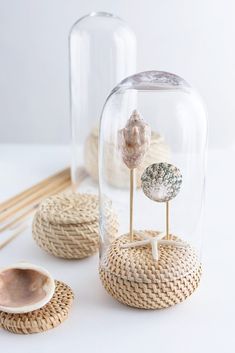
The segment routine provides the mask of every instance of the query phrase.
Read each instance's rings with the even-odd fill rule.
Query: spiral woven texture
[[[98,251],[99,245],[99,221],[98,198],[96,195],[86,194],[65,193],[50,197],[42,202],[37,211],[34,217],[32,231],[34,239],[39,246],[46,251],[58,257],[70,259],[81,259],[92,255]],[[116,235],[118,226],[117,218],[112,209],[110,202],[108,201],[105,209],[107,222],[106,229],[111,238]]]
[[[158,261],[153,260],[150,246],[146,246],[130,248],[122,248],[122,245],[129,241],[129,235],[123,235],[113,242],[104,256],[99,269],[100,277],[103,285],[109,294],[119,301],[133,307],[145,309],[160,309],[170,307],[183,301],[193,293],[199,284],[201,276],[201,265],[193,248],[189,245],[186,247],[176,247],[168,245],[160,245],[159,250],[160,256]],[[158,232],[150,231],[146,231],[147,235],[156,235]],[[135,241],[140,239],[138,235],[139,232],[135,232]],[[179,238],[173,237],[179,241]]]
[[[64,283],[59,281],[55,281],[56,286],[54,295],[48,304],[41,308],[37,310],[28,313],[20,314],[13,314],[7,313],[0,311],[0,326],[5,329],[14,333],[23,334],[27,334],[43,332],[56,327],[64,321],[65,321],[68,316],[70,309],[74,299],[73,293],[70,287]]]
[[[124,188],[128,187],[129,183],[129,170],[123,162],[121,156],[117,150],[115,145],[110,143],[106,143],[105,149],[104,162],[105,166],[104,167],[106,181],[111,185]],[[170,162],[170,152],[169,147],[164,140],[162,136],[155,132],[152,132],[151,142],[150,147],[146,155],[143,163],[137,168],[136,172],[136,176],[137,186],[140,187],[141,183],[140,179],[143,172],[146,167],[153,163],[164,162]],[[98,181],[98,129],[93,129],[86,141],[85,146],[85,167],[87,171],[94,180]]]

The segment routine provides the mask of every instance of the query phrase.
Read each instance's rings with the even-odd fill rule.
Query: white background
[[[180,75],[188,81],[199,91],[207,105],[210,123],[210,147],[224,148],[234,145],[235,113],[234,84],[235,78],[235,4],[233,0],[118,0],[8,0],[0,0],[0,143],[68,143],[70,134],[69,116],[68,71],[68,35],[71,25],[81,16],[92,11],[104,11],[113,12],[128,22],[135,31],[138,42],[138,71],[153,69],[170,71]]]
[[[58,328],[39,335],[14,335],[0,329],[0,352],[44,353],[89,353],[93,352],[126,353],[158,352],[163,353],[230,353],[234,351],[235,342],[234,327],[235,308],[234,225],[234,203],[235,195],[233,186],[235,178],[234,154],[235,140],[234,136],[235,120],[234,80],[235,72],[235,0],[96,0],[0,0],[0,143],[10,143],[1,145],[0,154],[0,200],[7,198],[63,168],[69,161],[69,148],[47,145],[69,143],[68,46],[68,35],[71,25],[80,17],[92,11],[107,11],[116,13],[130,24],[136,33],[138,41],[138,70],[158,69],[174,72],[189,81],[201,94],[208,107],[210,126],[210,146],[212,150],[209,154],[205,227],[206,236],[204,241],[202,282],[198,289],[187,301],[170,309],[156,312],[136,310],[122,305],[109,296],[102,287],[98,274],[98,255],[81,261],[67,261],[54,258],[39,249],[33,240],[30,228],[10,244],[0,251],[0,267],[20,260],[24,260],[45,266],[55,278],[63,280],[74,289],[75,301],[68,320]],[[32,147],[31,143],[46,144]]]

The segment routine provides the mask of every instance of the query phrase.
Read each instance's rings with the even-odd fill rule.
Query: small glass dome
[[[136,293],[132,281],[147,283],[153,282],[159,284],[163,278],[165,283],[184,279],[185,283],[194,284],[185,296],[190,295],[200,281],[200,255],[202,235],[202,219],[204,194],[207,129],[207,120],[204,106],[199,96],[186,81],[174,74],[160,71],[149,71],[133,75],[125,79],[113,89],[104,106],[100,124],[99,151],[100,213],[100,274],[104,286],[110,294],[120,301],[128,305],[146,308],[167,307],[178,302],[179,295],[159,304],[159,297],[164,294],[157,292],[155,304],[138,304],[137,296],[145,295],[141,291]],[[119,225],[118,239],[106,234],[107,214],[107,200],[111,200],[113,211],[118,215]],[[133,287],[133,294],[126,292],[120,284]],[[147,268],[146,273],[141,273],[141,268]],[[194,280],[190,277],[187,282],[184,276],[193,276]],[[168,270],[171,276],[164,278]],[[148,294],[154,297],[154,293]]]
[[[71,172],[73,187],[74,191],[78,189],[84,191],[93,190],[97,190],[98,170],[98,126],[103,104],[107,96],[117,83],[127,76],[136,72],[136,39],[134,33],[125,22],[118,17],[108,13],[102,12],[92,13],[79,19],[72,27],[69,38],[70,60],[71,123],[72,133],[72,161]]]

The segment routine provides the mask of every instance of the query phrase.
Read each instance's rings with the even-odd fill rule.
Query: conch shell
[[[132,114],[128,120],[126,126],[118,132],[118,145],[120,150],[122,154],[122,158],[124,162],[129,169],[133,169],[138,167],[142,162],[146,153],[149,148],[151,139],[151,130],[149,125],[141,118],[139,113],[135,109]]]
[[[42,307],[50,301],[55,291],[55,284],[53,279],[47,270],[39,266],[24,262],[9,266],[0,270],[0,310],[9,313],[25,313],[33,311]]]

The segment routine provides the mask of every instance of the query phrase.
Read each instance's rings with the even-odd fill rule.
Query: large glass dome
[[[158,242],[159,254],[163,253],[162,247],[169,249],[177,247],[177,239],[187,244],[194,249],[199,265],[202,234],[202,223],[204,192],[207,130],[207,120],[204,106],[199,96],[186,81],[174,74],[160,71],[147,71],[128,77],[113,89],[104,106],[100,124],[99,153],[100,209],[100,239],[101,243],[100,262],[101,278],[107,290],[107,284],[103,278],[114,268],[109,262],[114,258],[119,240],[110,238],[106,233],[107,213],[107,200],[111,200],[114,212],[118,215],[119,223],[119,239],[125,237],[125,243],[129,244],[131,249],[136,249],[134,242],[142,240],[154,233]],[[116,253],[117,258],[131,258],[132,254],[120,250],[121,254]],[[134,256],[134,263],[138,263],[138,259]],[[172,242],[165,244],[161,239]]]
[[[117,83],[127,76],[136,72],[136,39],[134,33],[130,28],[123,20],[116,16],[105,12],[94,12],[78,20],[73,26],[71,30],[69,39],[70,61],[70,80],[71,102],[72,147],[72,164],[71,171],[73,186],[74,190],[84,191],[97,190],[98,172],[98,124],[104,102],[107,96]]]

